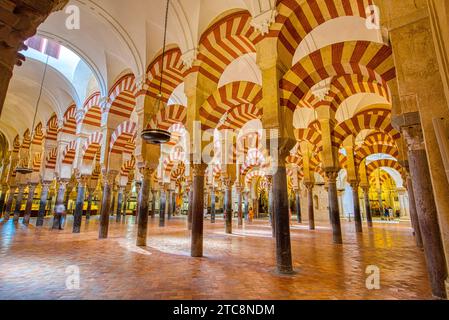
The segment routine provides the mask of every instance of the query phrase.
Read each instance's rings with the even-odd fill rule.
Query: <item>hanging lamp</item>
[[[33,172],[32,162],[33,160],[31,156],[31,147],[33,139],[35,132],[35,124],[39,106],[43,91],[43,88],[46,76],[48,65],[49,59],[49,55],[47,55],[44,70],[43,76],[41,81],[39,94],[38,97],[36,104],[35,110],[32,127],[30,128],[32,129],[30,137],[30,144],[28,152],[28,161],[26,165],[26,166],[22,163],[19,162],[19,166],[15,169],[16,172],[23,175],[30,174]]]
[[[168,130],[164,130],[156,128],[153,129],[147,124],[146,128],[142,132],[141,136],[143,140],[150,144],[161,145],[167,143],[171,140],[171,134]],[[163,102],[162,88],[164,73],[164,63],[166,51],[167,26],[169,9],[169,4],[170,0],[167,0],[166,9],[165,19],[164,34],[163,47],[161,69],[161,74],[159,88],[159,93],[157,97],[155,110],[157,112],[167,105]]]

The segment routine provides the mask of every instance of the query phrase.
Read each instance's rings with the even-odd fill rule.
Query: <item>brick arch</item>
[[[156,129],[169,130],[172,125],[177,124],[185,124],[187,119],[187,107],[180,105],[171,105],[164,108],[161,108],[156,115],[155,114],[147,126],[147,129]]]
[[[110,153],[119,154],[125,153],[129,153],[129,143],[132,143],[135,138],[137,131],[137,124],[132,121],[125,121],[116,128],[111,137],[110,148]]]
[[[396,77],[396,73],[391,48],[381,44],[365,41],[352,41],[333,44],[318,50],[305,57],[296,64],[288,71],[280,82],[280,87],[282,91],[281,105],[290,108],[293,112],[299,103],[310,90],[318,83],[331,77],[338,77],[349,74],[355,74],[363,76],[372,81],[376,81],[385,85]]]
[[[124,121],[129,119],[131,115],[134,110],[136,104],[137,88],[135,82],[135,77],[131,74],[127,74],[120,78],[115,84],[112,88],[109,93],[109,97],[111,104],[108,111],[109,117],[113,117],[119,121]]]
[[[89,162],[93,161],[101,148],[101,147],[103,140],[103,134],[100,132],[94,132],[96,133],[92,133],[84,144],[82,150],[82,157],[83,161],[87,161]]]
[[[374,145],[364,145],[356,150],[355,153],[355,158],[356,164],[360,164],[364,159],[371,155],[376,154],[386,154],[398,159],[399,155],[399,151],[396,146],[385,145],[381,144],[376,144]]]
[[[385,184],[388,180],[390,180],[394,182],[394,180],[390,175],[389,173],[383,170],[381,171],[380,180],[381,184]],[[376,176],[372,174],[369,177],[369,181],[370,185],[375,185],[377,180],[377,176]]]
[[[203,34],[200,39],[199,46],[199,51],[197,59],[194,64],[192,71],[198,72],[218,85],[221,76],[226,68],[233,61],[245,54],[257,52],[254,44],[257,37],[257,33],[251,25],[252,18],[249,12],[245,11],[239,11],[226,16],[221,19],[208,28]]]
[[[248,172],[245,176],[245,184],[248,186],[250,186],[252,182],[253,179],[258,178],[264,177],[266,176],[266,172],[267,171],[256,168],[254,168],[254,169]]]
[[[289,67],[292,63],[296,50],[304,39],[312,30],[329,21],[340,17],[349,16],[359,17],[365,19],[367,16],[365,11],[367,6],[373,4],[373,0],[335,0],[331,1],[325,0],[309,0],[305,1],[291,0],[282,0],[277,2],[278,15],[274,23],[270,29],[269,36],[278,38],[278,51],[282,58],[285,65]]]
[[[392,146],[396,146],[396,142],[389,134],[379,131],[377,131],[372,133],[367,136],[366,137],[364,141],[364,145],[371,146],[378,144],[380,144]]]
[[[136,165],[136,161],[134,156],[132,156],[130,160],[124,162],[121,168],[120,175],[123,177],[128,177],[130,172],[134,169]]]
[[[174,167],[180,163],[185,163],[186,161],[186,153],[179,149],[175,149],[177,150],[174,150],[164,159],[163,164],[163,169],[165,173],[166,176],[170,176],[171,173]]]
[[[45,168],[49,170],[53,170],[56,168],[58,152],[58,147],[54,147],[56,148],[51,149],[49,153],[47,154],[45,164]]]
[[[85,126],[87,125],[96,128],[100,128],[101,126],[102,114],[100,104],[100,98],[101,100],[100,92],[96,92],[87,98],[84,104],[83,108],[84,116],[81,120],[82,125]]]
[[[200,117],[203,129],[206,130],[215,128],[223,116],[225,114],[233,111],[233,109],[242,105],[250,105],[257,106],[262,98],[262,88],[257,84],[250,82],[232,82],[218,89],[215,93],[210,96],[200,109]],[[262,114],[260,110],[258,114]],[[254,119],[256,119],[257,114],[256,114]]]
[[[148,94],[153,98],[157,98],[159,94],[162,66],[163,68],[162,95],[162,100],[167,103],[174,90],[183,82],[187,72],[187,69],[182,60],[182,54],[180,48],[173,48],[166,51],[164,60],[162,60],[162,54],[155,58],[153,62],[147,67],[147,85],[149,86],[149,90]]]
[[[64,114],[63,121],[63,127],[61,128],[61,132],[72,135],[76,135],[77,124],[76,117],[76,106],[75,104],[71,104],[68,108]]]
[[[63,164],[69,165],[73,165],[73,163],[75,159],[77,145],[77,141],[76,139],[72,141],[66,146],[66,147],[63,152],[62,161]]]
[[[41,169],[42,159],[42,153],[40,152],[38,152],[34,154],[33,161],[33,172],[38,173],[39,173]]]
[[[33,146],[42,146],[43,141],[45,137],[43,130],[43,125],[41,122],[37,124],[34,130],[34,135],[32,138],[32,142],[31,142]]]
[[[54,113],[50,118],[47,123],[46,134],[46,140],[49,141],[57,141],[57,137],[59,129],[58,120],[57,115]]]
[[[374,129],[385,133],[389,135],[394,139],[400,139],[400,134],[391,126],[391,111],[387,110],[368,110],[357,114],[351,118],[337,125],[332,134],[332,143],[334,147],[340,148],[343,142],[348,136],[353,135],[355,138],[361,130],[368,129]]]
[[[258,168],[265,169],[269,168],[268,156],[266,152],[262,152],[257,149],[252,149],[247,153],[245,161],[242,165],[240,171],[242,176],[244,176],[251,170],[255,168]]]
[[[30,130],[28,129],[24,132],[22,142],[20,149],[23,150],[29,150],[31,143]]]
[[[16,135],[15,139],[14,137],[13,146],[13,153],[18,153],[20,151],[21,145],[20,141],[20,137],[19,135]]]
[[[299,103],[297,107],[300,108],[305,108],[316,109],[322,106],[326,106],[330,108],[331,111],[336,112],[342,103],[351,96],[362,93],[372,93],[384,98],[391,103],[391,96],[389,87],[384,83],[380,83],[376,81],[359,74],[346,74],[341,76],[333,78],[331,82],[329,91],[325,98],[322,100],[314,95],[312,91],[309,91]]]
[[[402,167],[398,161],[389,159],[383,159],[381,160],[377,160],[369,163],[366,167],[366,173],[368,177],[376,170],[383,167],[391,168],[397,171],[403,176],[404,176],[405,172],[404,168]]]

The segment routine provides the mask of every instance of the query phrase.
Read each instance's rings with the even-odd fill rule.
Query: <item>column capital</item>
[[[115,180],[119,173],[119,172],[115,170],[111,170],[107,171],[105,170],[102,172],[103,176],[103,184],[105,185],[112,186],[115,184]]]
[[[276,8],[272,8],[259,14],[253,18],[250,24],[253,27],[263,36],[269,33],[270,26],[274,23],[278,14],[278,12]]]
[[[338,177],[339,171],[334,168],[327,170],[325,172],[326,177],[330,183],[335,183]]]
[[[207,169],[207,165],[205,164],[193,164],[192,166],[192,170],[193,176],[205,176],[205,173]]]
[[[408,148],[410,151],[414,151],[425,150],[425,145],[423,133],[422,128],[420,124],[416,124],[416,125],[405,127],[402,128],[402,133],[405,141],[406,141]]]
[[[315,185],[315,183],[313,182],[305,182],[304,184],[307,190],[309,191],[313,190],[313,189]]]

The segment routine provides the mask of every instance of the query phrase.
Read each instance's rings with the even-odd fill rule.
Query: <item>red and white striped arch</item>
[[[76,106],[73,102],[68,108],[64,114],[63,119],[63,126],[61,129],[62,132],[75,135],[76,133],[76,128],[77,124],[76,117]]]
[[[322,48],[305,57],[289,70],[280,82],[280,87],[282,91],[281,105],[290,108],[293,112],[299,103],[310,90],[318,83],[331,77],[338,77],[350,74],[355,74],[363,76],[371,81],[375,81],[384,85],[396,77],[396,73],[391,48],[381,44],[365,41],[352,41],[346,42],[338,43]]]
[[[77,126],[76,115],[76,105],[72,103],[66,111],[63,118],[63,127],[61,128],[61,132],[71,135],[76,135]]]
[[[57,141],[57,137],[59,129],[58,124],[57,114],[53,114],[47,123],[46,136],[46,140],[49,141]]]
[[[45,168],[49,170],[54,170],[56,167],[58,151],[58,147],[54,147],[56,148],[51,149],[49,153],[47,155],[45,164]]]
[[[101,145],[103,141],[103,134],[100,132],[95,132],[94,134],[93,132],[85,142],[82,149],[82,157],[83,161],[91,162],[92,161],[96,158],[98,152],[101,148]]]
[[[69,165],[73,165],[73,163],[75,159],[77,144],[77,139],[71,141],[66,147],[63,152],[62,161],[63,164]]]
[[[252,18],[248,11],[240,11],[229,15],[216,22],[205,31],[200,39],[199,51],[197,59],[194,64],[192,71],[197,71],[205,77],[218,84],[222,74],[228,65],[233,61],[246,54],[256,52],[254,42],[257,36],[255,29],[250,25]]]
[[[42,123],[40,123],[35,127],[34,131],[34,135],[32,141],[32,145],[38,147],[42,145],[44,138],[43,126]]]
[[[185,125],[187,118],[187,107],[180,105],[171,105],[166,107],[159,110],[157,114],[153,116],[153,117],[147,125],[147,129],[154,129],[169,130],[173,125],[177,124],[181,124]]]
[[[156,99],[159,95],[160,83],[162,73],[161,71],[163,66],[162,97],[164,103],[167,103],[170,97],[175,90],[184,80],[187,70],[182,60],[182,54],[179,48],[172,48],[174,49],[167,50],[164,61],[162,61],[162,55],[159,55],[149,66],[147,70],[147,83],[149,87],[149,95]]]
[[[96,128],[100,128],[101,126],[102,114],[100,104],[100,92],[96,92],[90,96],[86,101],[83,107],[84,114],[84,118],[80,121],[84,127],[86,125]]]
[[[364,145],[371,146],[373,146],[379,144],[391,146],[397,146],[395,141],[389,134],[379,131],[377,131],[372,133],[367,136],[366,137],[364,141]]]
[[[199,113],[202,126],[204,130],[211,129],[215,129],[220,121],[224,114],[230,113],[236,108],[245,105],[244,110],[235,113],[235,115],[244,114],[248,117],[250,117],[249,111],[253,109],[247,105],[254,106],[260,111],[252,113],[253,119],[261,117],[262,111],[257,107],[262,98],[262,88],[257,84],[250,82],[232,82],[220,88],[212,95],[211,95],[200,109]],[[233,119],[235,123],[240,124],[242,123],[243,119]]]
[[[137,124],[132,121],[125,121],[117,127],[117,128],[113,133],[111,137],[110,148],[110,153],[116,154],[129,153],[130,143],[132,143],[135,136],[137,132]]]
[[[348,137],[352,135],[355,137],[363,130],[368,129],[375,129],[389,135],[394,139],[400,139],[400,133],[395,130],[391,124],[391,111],[387,110],[366,110],[343,122],[337,125],[332,133],[333,141],[332,143],[334,147],[340,148],[344,140]]]
[[[130,160],[127,161],[122,165],[120,175],[123,177],[128,177],[130,172],[134,169],[136,165],[136,161],[133,155]]]
[[[357,165],[361,163],[364,159],[371,155],[376,154],[384,154],[389,155],[396,159],[398,159],[399,155],[399,151],[396,146],[385,145],[381,144],[377,144],[373,145],[364,145],[361,147],[356,149],[355,152],[355,160]]]
[[[296,51],[300,44],[311,31],[317,27],[329,21],[340,17],[351,16],[359,17],[364,19],[367,17],[366,10],[367,6],[372,5],[374,1],[370,0],[304,0],[300,1],[296,0],[277,0],[277,9],[279,13],[276,18],[275,23],[271,26],[269,36],[278,38],[278,50],[286,66],[290,66]]]
[[[135,77],[131,74],[127,74],[119,79],[110,91],[109,96],[111,103],[108,113],[110,118],[112,117],[118,121],[121,122],[128,120],[134,110],[136,104],[137,88],[135,82]]]
[[[328,106],[333,112],[336,112],[342,103],[348,98],[354,95],[362,93],[370,93],[375,94],[384,98],[391,103],[391,99],[390,90],[386,84],[371,80],[359,74],[347,74],[342,76],[334,78],[331,83],[329,92],[323,100],[316,97],[312,91],[309,91],[299,103],[298,108],[304,107],[314,109],[324,106]]]
[[[369,163],[366,167],[366,171],[368,178],[375,171],[380,168],[386,167],[387,168],[391,168],[397,171],[404,177],[405,171],[404,169],[398,161],[389,159],[383,159],[381,160],[377,160]]]

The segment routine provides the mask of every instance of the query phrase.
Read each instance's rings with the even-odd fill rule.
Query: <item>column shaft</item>
[[[142,178],[142,183],[140,193],[139,202],[138,225],[137,239],[136,246],[146,246],[147,242],[148,224],[148,211],[149,203],[148,201],[150,189],[150,183],[151,175],[152,171],[148,168],[141,168]]]
[[[194,197],[193,190],[193,184],[189,192],[189,199],[188,216],[188,230],[192,230],[193,211],[193,195]]]
[[[11,186],[10,188],[10,192],[8,198],[6,202],[4,213],[4,221],[8,221],[10,217],[11,213],[12,206],[15,196],[15,194],[16,186]]]
[[[23,224],[28,226],[30,221],[32,210],[32,205],[34,197],[35,190],[37,186],[37,184],[30,184],[29,187],[29,191],[25,209],[23,221]]]
[[[122,215],[123,203],[123,189],[120,189],[118,193],[117,204],[116,221],[117,222],[121,222]]]
[[[290,221],[288,207],[287,176],[285,165],[279,165],[273,176],[273,205],[274,219],[276,227],[276,245],[277,267],[278,272],[285,274],[293,272],[291,249],[290,230]]]
[[[241,227],[243,226],[243,218],[242,201],[243,203],[242,195],[242,191],[240,188],[238,191],[238,226]]]
[[[36,227],[42,227],[44,223],[44,219],[46,215],[46,211],[48,195],[50,184],[50,183],[43,182],[42,185],[42,189],[41,193],[39,210],[37,219],[36,223]]]
[[[342,237],[340,217],[338,196],[337,189],[337,185],[336,181],[338,174],[337,172],[327,172],[328,182],[329,204],[329,212],[330,220],[332,225],[333,233],[333,242],[336,244],[343,244]]]
[[[110,207],[112,192],[113,187],[116,174],[112,173],[105,173],[103,178],[104,180],[103,192],[101,210],[100,216],[99,239],[106,239],[108,236],[108,231],[110,216]]]
[[[5,184],[2,188],[2,192],[0,198],[0,219],[2,218],[3,212],[5,205],[6,195],[8,191],[8,186],[6,185]]]
[[[226,218],[225,225],[225,232],[228,234],[232,234],[232,223],[233,219],[232,212],[232,186],[230,181],[229,180],[226,184],[225,195],[225,206],[224,204]]]
[[[211,222],[213,225],[216,221],[216,199],[215,190],[213,187],[211,190]]]
[[[312,183],[307,183],[306,186],[307,190],[308,208],[309,230],[315,230],[315,224],[314,209],[314,205],[313,192],[314,184]]]
[[[407,177],[407,185],[409,198],[410,216],[416,242],[416,243],[419,248],[423,248],[423,244],[419,222],[418,214],[417,214],[415,198],[413,189],[413,185],[411,177]]]
[[[362,223],[362,219],[360,207],[359,192],[359,187],[358,183],[353,183],[351,184],[353,193],[354,211],[354,215],[355,227],[357,233],[362,233],[363,231]]]
[[[367,222],[369,228],[372,228],[373,226],[373,222],[371,208],[369,194],[369,187],[366,187],[362,190],[364,190],[364,198],[366,214]]]
[[[297,222],[301,224],[302,222],[301,206],[300,199],[300,190],[296,190],[295,193],[295,202],[297,218]]]
[[[159,227],[165,227],[165,218],[167,202],[167,196],[165,190],[161,189],[160,196],[160,201],[159,220]]]
[[[416,206],[426,260],[433,295],[440,298],[446,298],[445,280],[447,279],[447,273],[444,253],[437,215],[437,211],[430,178],[429,167],[425,150],[411,150],[409,153],[409,162]]]
[[[19,186],[18,195],[17,193],[15,208],[14,213],[14,217],[13,219],[14,223],[18,222],[20,217],[21,207],[23,199],[23,195],[25,187],[26,186],[23,185]]]
[[[192,188],[193,193],[192,210],[192,220],[191,243],[191,257],[203,257],[203,221],[204,217],[203,213],[204,203],[204,191],[205,179],[204,174],[206,169],[206,165],[194,165],[193,172],[193,184]]]
[[[74,216],[73,231],[73,233],[80,233],[82,221],[84,204],[85,196],[86,182],[80,180],[79,182],[77,194],[76,204]]]
[[[86,214],[86,221],[90,220],[91,213],[92,209],[93,193],[93,191],[92,190],[88,190],[88,202]]]

